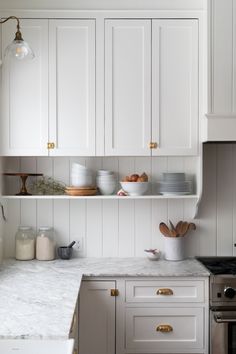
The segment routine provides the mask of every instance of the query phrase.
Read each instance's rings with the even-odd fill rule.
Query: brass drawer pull
[[[173,295],[173,290],[168,288],[160,288],[162,289],[158,289],[156,293],[158,295]]]
[[[157,142],[150,142],[149,144],[149,148],[152,149],[157,149],[158,145]]]
[[[167,324],[160,324],[162,325],[158,325],[156,329],[156,331],[162,332],[164,333],[168,333],[173,331],[173,330],[172,326],[171,326]]]

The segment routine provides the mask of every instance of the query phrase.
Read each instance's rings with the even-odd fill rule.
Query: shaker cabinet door
[[[50,155],[59,155],[64,156],[83,155],[81,156],[95,155],[95,20],[51,20],[49,30],[49,97],[50,101],[49,110],[50,117],[49,132],[49,140],[55,144],[55,149],[50,150]]]
[[[23,61],[11,59],[12,60],[4,60],[4,51],[8,44],[12,42],[16,29],[16,25],[15,21],[9,21],[2,26],[2,55],[3,63],[1,68],[2,72],[1,89],[1,154],[6,156],[27,155],[47,155],[48,127],[48,20],[40,19],[28,20],[20,20],[22,35],[25,41],[29,43],[35,54],[35,59]]]
[[[80,292],[79,322],[79,354],[115,354],[115,297],[111,295],[111,289],[116,287],[115,281],[83,281]]]
[[[158,145],[157,149],[152,150],[152,155],[193,155],[197,154],[198,139],[198,67],[198,21],[193,19],[174,19],[168,20],[152,20],[152,141],[156,141]]]
[[[106,20],[105,25],[105,155],[139,155],[141,156],[150,155],[149,145],[151,133],[151,20],[132,20],[125,19],[123,20]]]

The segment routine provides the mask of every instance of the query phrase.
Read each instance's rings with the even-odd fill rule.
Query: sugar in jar
[[[18,230],[15,236],[15,258],[18,260],[31,260],[35,258],[35,235],[31,227],[27,226],[19,226]]]

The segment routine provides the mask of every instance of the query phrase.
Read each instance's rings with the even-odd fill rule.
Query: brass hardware
[[[118,289],[111,289],[110,291],[110,295],[113,296],[118,296],[119,294],[119,293]]]
[[[158,295],[173,295],[173,290],[168,288],[160,288],[162,289],[158,289],[156,293]]]
[[[157,149],[158,145],[157,142],[150,142],[149,144],[149,148],[152,149]]]
[[[171,326],[167,324],[160,324],[162,325],[158,325],[156,329],[156,331],[161,331],[159,332],[167,333],[173,331],[173,330],[172,326]]]
[[[54,149],[55,147],[55,143],[51,142],[48,142],[47,145],[47,149]]]

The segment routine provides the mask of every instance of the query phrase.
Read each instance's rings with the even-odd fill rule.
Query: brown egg
[[[130,176],[130,180],[133,182],[137,182],[137,181],[139,177],[139,175],[137,174],[133,174]]]
[[[144,173],[139,177],[143,178],[144,182],[147,182],[148,181],[148,177],[146,173]]]
[[[145,182],[145,178],[141,176],[137,179],[137,182]]]

